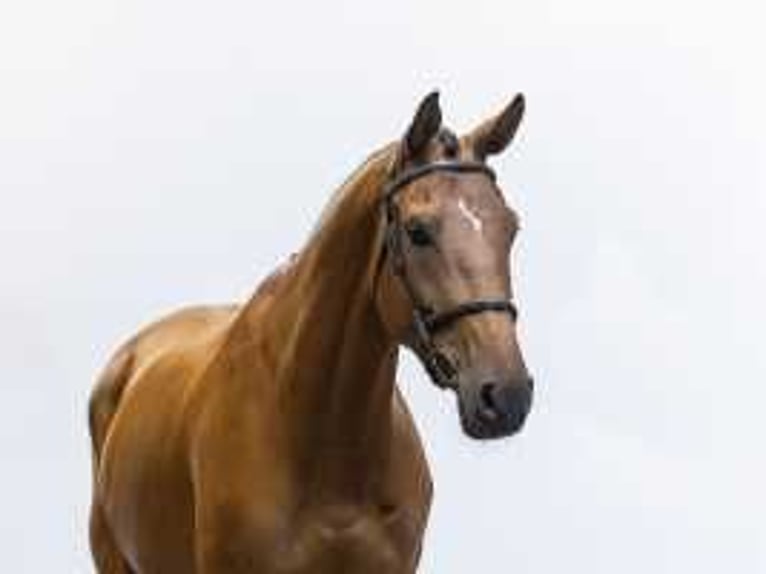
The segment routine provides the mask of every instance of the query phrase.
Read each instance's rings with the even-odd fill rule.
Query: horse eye
[[[418,247],[424,247],[433,245],[433,239],[430,231],[424,223],[420,221],[413,221],[406,224],[405,229],[411,243]]]

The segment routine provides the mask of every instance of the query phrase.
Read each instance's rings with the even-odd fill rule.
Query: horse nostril
[[[498,418],[518,412],[519,414],[528,410],[533,394],[533,383],[530,378],[524,385],[513,385],[494,382],[485,382],[480,385],[478,395],[478,403],[483,415],[490,418]]]
[[[497,379],[481,382],[472,388],[470,396],[472,417],[470,421],[478,428],[478,432],[483,438],[506,436],[514,433],[521,429],[526,419],[531,407],[533,393],[531,380],[526,378],[509,381]]]
[[[498,407],[495,395],[496,383],[491,382],[481,384],[479,392],[480,403],[481,403],[483,413],[489,418],[497,418],[498,414]]]

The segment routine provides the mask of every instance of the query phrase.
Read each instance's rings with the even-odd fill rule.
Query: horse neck
[[[274,351],[274,362],[278,388],[278,405],[286,433],[293,447],[299,475],[312,484],[312,495],[317,498],[358,498],[368,496],[387,461],[390,440],[394,381],[397,358],[397,343],[389,336],[376,311],[374,296],[374,284],[381,234],[378,197],[385,173],[380,160],[346,185],[290,271],[267,316],[260,320],[269,326],[264,338]]]

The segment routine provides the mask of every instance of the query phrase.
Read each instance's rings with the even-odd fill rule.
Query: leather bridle
[[[462,173],[477,173],[486,175],[494,182],[496,178],[494,171],[483,162],[474,161],[440,160],[404,170],[385,185],[383,191],[386,222],[386,245],[392,264],[394,274],[400,279],[410,300],[413,311],[412,328],[413,346],[423,362],[429,375],[437,386],[444,388],[457,388],[457,370],[450,359],[438,349],[433,340],[434,334],[465,317],[486,312],[502,312],[510,315],[511,320],[515,321],[518,314],[517,309],[512,301],[504,299],[480,299],[464,302],[444,311],[437,312],[421,301],[409,278],[402,240],[403,230],[400,212],[394,198],[412,182],[437,172]]]

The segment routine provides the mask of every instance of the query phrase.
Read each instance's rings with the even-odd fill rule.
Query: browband
[[[417,179],[438,171],[457,173],[483,173],[490,177],[491,181],[496,181],[496,175],[493,169],[485,163],[476,161],[466,161],[442,160],[414,167],[404,171],[388,182],[384,188],[383,194],[383,198],[387,203],[399,191],[410,183]]]

